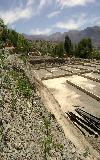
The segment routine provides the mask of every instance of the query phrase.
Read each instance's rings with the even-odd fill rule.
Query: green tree
[[[0,18],[0,39],[3,31],[4,25],[4,24],[3,20]]]
[[[57,46],[56,44],[55,51],[55,55],[57,55],[59,57],[63,57],[64,55],[64,46],[63,42],[60,42]]]
[[[0,19],[0,48],[1,48],[5,45],[8,35],[8,31],[6,25],[4,25],[4,23],[2,19]]]
[[[4,23],[2,19],[0,17],[0,26],[4,26]]]
[[[8,31],[6,27],[4,27],[2,33],[2,42],[3,40],[6,44],[8,36]]]
[[[29,52],[32,46],[31,45],[28,41],[28,40],[25,39],[24,36],[18,33],[14,30],[8,29],[6,25],[4,25],[4,23],[2,19],[0,19],[0,47],[1,49],[4,45],[5,47],[5,44],[12,45],[16,48],[16,52],[22,52],[26,53]]]
[[[30,51],[32,46],[31,45],[24,37],[24,36],[20,34],[18,35],[17,48],[17,52],[25,53],[26,54]]]
[[[86,38],[88,39],[82,39],[79,43],[76,50],[76,56],[82,58],[91,58],[91,54],[93,50],[92,42],[90,38]]]
[[[14,30],[8,30],[8,34],[9,42],[15,47],[17,47],[18,37],[18,33]]]
[[[72,55],[72,44],[71,40],[68,35],[66,37],[65,35],[64,48],[65,50],[67,55],[69,56]]]

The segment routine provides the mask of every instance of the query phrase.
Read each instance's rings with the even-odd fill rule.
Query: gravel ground
[[[37,94],[37,92],[34,85],[32,87],[29,83],[27,78],[22,71],[17,68],[13,68],[9,65],[5,63],[5,59],[3,58],[0,62],[0,71],[1,75],[0,80],[0,132],[0,160],[78,160],[82,159],[83,156],[76,152],[76,148],[75,147],[71,142],[70,140],[66,139],[64,133],[62,129],[57,122],[55,118],[52,114],[48,112],[44,106],[41,101],[41,99]],[[87,156],[86,154],[84,157]]]

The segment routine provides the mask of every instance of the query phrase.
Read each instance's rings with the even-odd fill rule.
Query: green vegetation
[[[51,116],[48,116],[48,118],[44,117],[44,125],[43,130],[45,134],[45,136],[42,143],[43,143],[44,157],[45,160],[47,160],[48,155],[50,155],[51,145],[52,147],[52,142],[51,129]]]
[[[70,36],[65,36],[64,48],[68,57],[69,56],[72,54],[72,43],[70,38],[68,37]]]
[[[61,42],[57,45],[56,46],[54,51],[54,55],[58,57],[63,57],[64,55],[64,44],[65,43]]]
[[[32,42],[33,52],[34,52],[43,56],[46,55],[54,56],[54,51],[57,44],[57,42],[46,41],[42,40],[37,40]]]
[[[28,55],[23,53],[22,53],[20,57],[20,59],[22,59],[25,65],[27,62]]]
[[[43,131],[45,135],[45,136],[42,143],[43,143],[44,157],[45,160],[47,160],[49,155],[52,156],[51,151],[53,149],[55,149],[56,153],[58,150],[62,155],[63,153],[64,146],[62,144],[56,143],[54,142],[52,133],[51,129],[51,125],[52,115],[51,113],[47,115],[49,116],[48,117],[44,117],[44,126],[43,124],[44,128],[43,126]]]
[[[72,57],[72,56],[80,58],[91,58],[100,59],[100,51],[98,51],[95,49],[94,48],[92,44],[92,40],[89,38],[82,39],[77,45],[73,44],[72,43],[70,38],[68,37],[70,36],[66,36],[65,39],[65,41],[64,42],[56,43],[54,46],[53,51],[51,55],[51,56],[56,57]]]
[[[4,23],[2,19],[0,19],[0,49],[4,48],[5,47],[11,47],[15,48],[13,50],[17,53],[21,53],[19,52],[23,53],[27,53],[26,54],[31,50],[31,46],[29,42],[25,39],[23,35],[16,32],[15,30],[9,29],[7,27]]]
[[[86,159],[89,155],[90,153],[88,146],[85,150],[85,153],[84,151],[83,155]]]
[[[21,79],[23,78],[19,78],[17,81],[17,85],[16,89],[17,93],[22,95],[26,97],[29,97],[29,99],[32,95],[32,91],[31,86],[27,79],[25,78]]]
[[[70,37],[66,35],[65,37],[65,41],[63,42],[54,42],[38,40],[32,42],[32,45],[34,49],[33,48],[33,52],[37,53],[37,55],[43,55],[41,56],[48,55],[52,57],[71,57],[73,56],[81,58],[97,58],[97,60],[100,56],[100,54],[98,54],[96,50],[96,52],[93,52],[93,47],[92,42],[90,38],[83,39],[76,45],[72,44]]]
[[[100,51],[93,49],[91,56],[93,59],[100,59]]]
[[[41,40],[31,41],[26,40],[23,35],[16,32],[15,30],[9,29],[7,27],[4,23],[2,19],[0,19],[0,47],[1,49],[6,47],[10,47],[14,48],[11,51],[13,50],[13,53],[21,53],[22,55],[22,57],[21,57],[24,61],[25,64],[26,62],[26,60],[29,52],[30,54],[30,51],[33,55],[37,56],[37,55],[41,56],[45,56],[58,57],[71,57],[73,56],[81,58],[91,58],[100,59],[100,52],[93,48],[92,42],[90,38],[86,38],[81,40],[78,44],[72,44],[70,37],[67,35],[66,34],[64,42],[54,42]]]
[[[5,70],[6,70],[2,76],[1,74],[2,79],[1,80],[2,87],[4,87],[6,89],[13,90],[11,89],[15,90],[16,93],[20,96],[24,96],[25,98],[29,98],[31,97],[33,92],[32,89],[33,91],[33,87],[30,83],[28,79],[25,75],[21,69],[17,68],[10,69],[6,67],[5,61],[4,60],[6,59],[6,55],[4,52],[3,55],[1,51],[0,54],[1,52],[0,57],[0,62],[2,62],[2,64],[0,63],[1,64],[0,67],[1,68]],[[16,83],[16,87],[12,85],[13,79]],[[14,88],[11,87],[13,86]]]
[[[90,38],[86,38],[88,39],[82,39],[77,46],[75,51],[75,55],[78,57],[83,58],[91,58],[93,49],[92,42]]]

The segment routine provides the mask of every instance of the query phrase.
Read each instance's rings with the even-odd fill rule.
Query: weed
[[[85,153],[84,151],[83,155],[86,159],[90,153],[88,146],[85,150]]]
[[[53,147],[54,149],[61,152],[62,155],[64,147],[62,144],[55,143],[52,138],[51,129],[51,122],[52,114],[50,114],[52,113],[48,114],[48,118],[44,117],[43,121],[44,119],[43,123],[44,121],[44,126],[43,130],[45,134],[45,138],[44,138],[43,142],[44,156],[45,160],[47,160],[48,155],[50,155],[50,149],[51,151]]]
[[[44,123],[46,135],[49,136],[50,132],[50,126],[51,122],[50,124],[50,119],[44,118]]]
[[[58,144],[53,143],[53,145],[55,149],[56,150],[60,151],[62,154],[64,147],[62,144],[60,144],[56,143]]]
[[[52,144],[52,138],[53,137],[49,136],[45,138],[43,142],[44,154],[44,156],[45,160],[47,160],[47,156],[50,155],[50,152]]]
[[[19,78],[19,73],[14,70],[13,70],[9,72],[9,76],[12,76],[14,79],[15,80]]]
[[[17,80],[16,89],[17,93],[20,95],[22,95],[28,98],[30,98],[32,95],[32,89],[30,84],[28,80],[24,78],[20,78]]]

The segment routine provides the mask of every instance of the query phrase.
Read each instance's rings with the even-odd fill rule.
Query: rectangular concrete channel
[[[53,74],[53,76],[65,75],[65,74],[68,74],[69,72],[68,71],[62,70],[59,68],[58,67],[54,67],[54,68],[47,68],[47,70]],[[70,72],[70,73],[72,73]]]
[[[96,69],[100,70],[100,65],[96,65]]]
[[[83,67],[79,67],[77,68],[83,69],[95,71],[96,69],[96,67],[86,66],[81,66]]]
[[[84,73],[85,71],[85,70],[81,68],[82,69],[77,68],[77,66],[72,67],[70,66],[61,66],[60,68],[63,70],[73,73],[77,74],[78,73]]]
[[[84,74],[86,76],[98,79],[100,80],[100,74],[96,73],[91,73],[93,72]]]
[[[73,75],[73,76],[67,78],[67,80],[68,80],[73,83],[85,89],[98,96],[99,98],[100,96],[100,83],[93,81],[83,77],[77,75]]]
[[[93,98],[74,87],[66,83],[67,77],[63,77],[61,78],[57,78],[43,81],[43,85],[44,83],[48,89],[49,87],[50,92],[54,95],[55,98],[59,103],[64,113],[70,111],[74,112],[75,108],[75,106],[79,106],[80,108],[84,107],[82,108],[87,112],[88,112],[93,115],[100,118],[100,103]]]
[[[51,77],[49,78],[53,77],[51,78],[55,77],[53,78],[57,77],[61,77],[61,74],[63,76],[64,74],[64,76],[72,74],[84,73],[85,71],[87,74],[88,70],[84,69],[80,68],[82,69],[77,68],[77,65],[75,69],[75,65],[73,69],[71,66],[67,66],[66,64],[66,66],[52,67],[54,68],[50,67],[51,68],[48,67],[39,69],[35,69],[34,71],[39,78],[41,79],[45,78],[44,79]]]
[[[52,73],[51,73],[44,69],[40,69],[38,70],[34,70],[34,71],[39,79],[46,77],[52,77]]]

